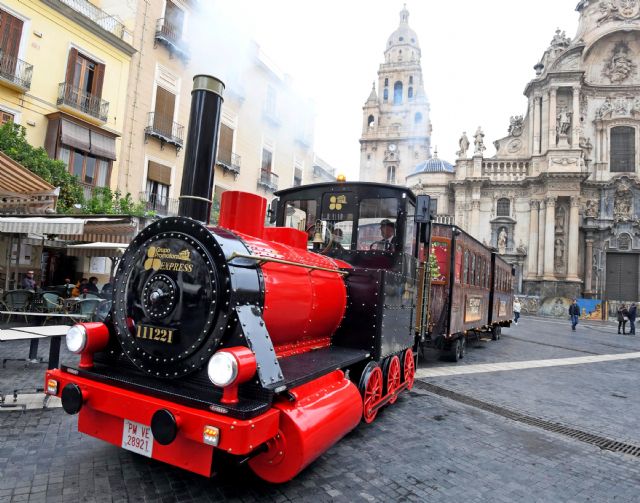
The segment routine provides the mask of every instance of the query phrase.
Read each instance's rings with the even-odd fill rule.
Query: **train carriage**
[[[513,267],[500,257],[497,253],[493,252],[491,256],[491,270],[493,271],[491,279],[491,286],[489,320],[493,340],[500,339],[503,326],[510,326],[513,318],[513,302],[514,298],[513,293],[515,277]]]

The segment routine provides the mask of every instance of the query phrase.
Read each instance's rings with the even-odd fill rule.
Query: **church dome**
[[[427,173],[455,173],[455,167],[448,162],[438,158],[439,157],[435,156],[434,157],[423,162],[415,166],[412,175]]]
[[[409,45],[419,49],[418,39],[415,31],[409,27],[408,22],[409,13],[405,6],[400,13],[400,25],[389,37],[387,43],[386,50],[388,50],[395,46]]]

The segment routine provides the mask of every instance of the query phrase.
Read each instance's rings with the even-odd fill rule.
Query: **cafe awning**
[[[103,242],[92,242],[94,243],[76,244],[67,246],[67,255],[79,257],[105,257],[114,258],[122,256],[128,245]]]
[[[84,241],[118,243],[130,243],[137,231],[137,226],[133,218],[120,216],[84,218],[76,217],[60,217],[56,216],[48,217],[0,217],[0,233],[6,233],[25,234],[29,233],[42,235],[53,234],[59,239],[73,241]]]

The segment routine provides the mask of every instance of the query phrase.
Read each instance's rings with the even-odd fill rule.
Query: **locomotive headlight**
[[[238,362],[235,357],[231,353],[224,351],[219,351],[210,358],[207,369],[209,378],[214,385],[220,387],[224,387],[228,386],[234,382],[238,375]]]
[[[82,324],[76,324],[69,329],[67,333],[65,338],[67,347],[69,351],[77,354],[82,352],[82,350],[86,347],[87,339],[87,334],[86,330]]]

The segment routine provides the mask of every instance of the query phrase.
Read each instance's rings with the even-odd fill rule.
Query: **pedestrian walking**
[[[573,298],[573,302],[569,308],[569,313],[571,321],[572,330],[575,331],[577,326],[580,314],[580,309],[578,305],[577,304],[577,300]]]
[[[514,318],[514,321],[515,325],[518,325],[518,321],[520,316],[521,309],[521,305],[519,299],[515,297],[513,305]]]
[[[636,303],[632,303],[628,311],[629,327],[630,331],[629,332],[630,335],[635,335],[635,323],[637,312],[637,308]]]
[[[622,328],[622,334],[626,336],[625,327],[626,329],[626,324],[629,319],[629,312],[627,309],[625,304],[621,304],[617,310],[618,330],[619,335]]]

